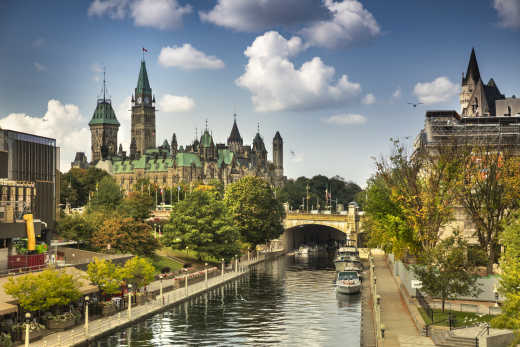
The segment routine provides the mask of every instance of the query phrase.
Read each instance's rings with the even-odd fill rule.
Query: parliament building
[[[262,137],[258,131],[251,145],[244,145],[235,117],[227,143],[215,143],[212,135],[206,126],[200,138],[185,146],[178,145],[176,134],[174,132],[169,143],[166,138],[160,146],[156,146],[156,135],[155,98],[151,89],[144,60],[141,63],[137,85],[131,100],[132,104],[131,115],[131,133],[130,154],[126,153],[117,139],[120,124],[112,107],[111,102],[105,95],[105,81],[103,87],[103,97],[97,100],[97,106],[89,123],[91,134],[91,160],[89,164],[84,153],[79,152],[71,166],[84,168],[94,166],[103,169],[112,175],[124,191],[129,192],[139,179],[147,179],[152,183],[165,188],[195,181],[205,183],[215,179],[219,180],[226,185],[246,176],[254,176],[263,178],[273,186],[281,186],[285,180],[283,172],[283,139],[278,131],[273,138],[272,162],[268,160],[267,150]]]

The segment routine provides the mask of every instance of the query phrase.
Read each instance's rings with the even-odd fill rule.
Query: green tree
[[[119,292],[121,287],[121,268],[110,261],[105,259],[94,258],[94,261],[88,264],[87,274],[90,281],[91,282],[98,287],[99,291],[104,295],[108,295],[115,294]]]
[[[65,306],[77,300],[81,297],[76,280],[72,276],[62,271],[48,269],[40,273],[14,277],[10,277],[4,285],[5,292],[17,299],[18,303],[24,310],[31,311],[44,311],[52,308],[56,310]]]
[[[225,194],[224,201],[232,215],[234,227],[240,232],[242,241],[249,243],[254,248],[256,245],[265,243],[280,236],[284,231],[283,226],[284,210],[282,205],[279,200],[275,198],[274,194],[269,184],[263,179],[249,176],[241,179],[227,186]]]
[[[520,329],[520,215],[517,210],[515,217],[507,224],[501,236],[502,245],[505,247],[505,251],[501,258],[500,263],[502,274],[501,272],[499,291],[505,298],[502,308],[502,314],[492,321],[493,325],[499,328]]]
[[[423,251],[427,251],[435,247],[439,239],[441,230],[452,220],[453,207],[455,206],[457,196],[454,188],[460,175],[460,167],[456,159],[456,146],[448,146],[440,148],[419,150],[410,155],[405,148],[398,140],[393,140],[394,148],[389,160],[383,158],[376,161],[377,175],[383,178],[390,191],[390,196],[393,201],[398,204],[407,224],[413,229],[414,237],[420,244]]]
[[[165,226],[162,240],[163,244],[178,249],[184,249],[187,247],[192,250],[199,252],[199,256],[205,254],[219,259],[224,257],[227,261],[239,252],[239,232],[234,228],[232,219],[223,201],[218,199],[218,193],[214,190],[200,190],[196,189],[183,200],[173,206],[171,216],[169,221]]]
[[[99,229],[96,230],[92,236],[92,245],[97,248],[106,252],[115,251],[145,256],[152,256],[157,248],[161,245],[154,237],[151,226],[143,222],[134,220],[133,218],[123,218],[116,216],[105,220]]]
[[[497,260],[499,252],[499,238],[506,221],[514,211],[520,207],[520,178],[518,171],[520,160],[516,154],[511,152],[506,148],[498,148],[491,146],[484,145],[461,147],[457,156],[457,160],[463,172],[457,185],[458,200],[475,226],[476,236],[482,249],[488,253],[487,274],[493,273],[493,265]]]
[[[459,296],[476,296],[482,291],[479,287],[477,281],[476,267],[467,259],[467,244],[460,235],[456,234],[455,235],[441,241],[432,249],[428,250],[425,254],[420,265],[414,265],[412,268],[418,279],[422,281],[422,289],[431,296],[440,298],[442,302],[442,310],[444,313],[445,303],[446,300]]]
[[[142,221],[150,217],[152,211],[155,207],[155,202],[153,198],[147,193],[137,191],[133,192],[130,192],[122,201],[119,208],[122,215],[134,218],[134,219]]]
[[[134,257],[127,261],[121,270],[121,277],[127,284],[131,284],[134,290],[137,291],[138,289],[148,285],[154,280],[155,273],[155,269],[151,263],[147,259],[139,257]]]
[[[400,206],[397,202],[391,199],[391,191],[382,176],[377,175],[367,180],[367,187],[363,195],[367,198],[364,203],[365,218],[363,224],[364,230],[368,233],[369,239],[368,245],[371,247],[379,247],[389,253],[393,253],[398,259],[407,253],[418,254],[421,248],[420,243],[416,240],[413,228],[410,227]]]
[[[88,170],[77,168],[72,168],[66,173],[61,175],[60,184],[60,190],[61,194],[60,201],[63,205],[68,201],[71,205],[73,207],[85,206],[88,202],[89,198],[89,193],[96,191],[96,185],[100,182],[102,178],[109,174],[105,171],[91,166]]]
[[[116,210],[119,206],[123,198],[119,185],[116,182],[111,176],[106,176],[100,181],[96,191],[90,203],[90,210],[94,211],[99,210],[108,211],[112,211]]]
[[[87,218],[83,215],[76,214],[72,214],[64,217],[59,220],[56,227],[59,235],[64,238],[70,240],[74,240],[79,242],[83,242],[87,248],[90,246],[90,242],[95,228]]]

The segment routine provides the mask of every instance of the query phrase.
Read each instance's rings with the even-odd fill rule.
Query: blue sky
[[[373,171],[373,157],[389,152],[389,137],[415,137],[423,125],[425,111],[431,109],[459,109],[458,92],[462,73],[466,70],[471,48],[475,47],[484,82],[493,77],[502,93],[520,95],[520,0],[427,1],[343,0],[267,0],[257,1],[235,0],[156,0],[22,1],[6,0],[0,4],[0,126],[55,137],[62,147],[61,168],[66,171],[75,151],[85,151],[90,160],[90,137],[87,123],[93,112],[101,89],[102,67],[106,67],[109,94],[120,123],[119,140],[127,150],[130,141],[128,99],[136,85],[142,46],[150,51],[145,56],[150,82],[158,104],[157,121],[158,145],[175,132],[180,145],[190,143],[207,120],[217,142],[225,142],[230,132],[235,110],[240,131],[246,143],[251,143],[259,123],[270,157],[273,136],[278,129],[284,140],[284,166],[287,177],[337,174],[362,186]],[[414,109],[407,102],[424,102]]]

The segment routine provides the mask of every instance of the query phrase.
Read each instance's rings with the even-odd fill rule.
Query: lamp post
[[[385,327],[385,325],[383,324],[381,324],[381,333],[382,339],[384,339]]]
[[[208,286],[208,264],[206,261],[205,266],[205,287],[207,290]]]
[[[85,335],[89,336],[88,335],[88,323],[89,319],[88,315],[89,311],[88,310],[89,300],[90,300],[89,296],[87,296],[84,298],[85,302],[85,321],[84,325],[85,329]]]
[[[188,256],[189,254],[189,246],[186,246],[186,250]]]
[[[495,299],[495,307],[498,307],[499,306],[498,302],[499,294],[496,286],[495,284],[493,291]]]
[[[30,325],[31,315],[28,311],[25,315],[26,325],[25,343],[25,347],[29,347],[29,331]]]
[[[162,274],[159,275],[160,281],[160,295],[163,306],[164,305],[163,288],[163,279],[164,275]]]
[[[131,320],[131,294],[132,284],[128,284],[128,319]]]
[[[238,272],[238,258],[235,254],[235,272]]]
[[[224,258],[222,258],[221,261],[221,271],[222,281],[224,278]]]

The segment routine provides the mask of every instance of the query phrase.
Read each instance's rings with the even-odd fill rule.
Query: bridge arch
[[[347,234],[336,228],[327,225],[306,223],[306,224],[291,227],[285,230],[281,238],[282,243],[285,250],[290,250],[299,248],[300,245],[305,244],[328,244],[337,241],[341,242],[347,239]]]

